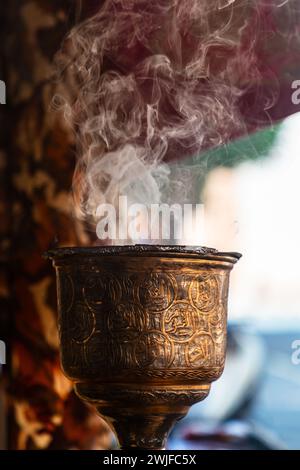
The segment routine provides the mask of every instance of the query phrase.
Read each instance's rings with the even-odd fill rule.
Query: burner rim
[[[68,257],[121,256],[131,257],[138,256],[154,256],[161,257],[165,256],[170,257],[191,257],[220,260],[226,258],[226,259],[230,258],[233,263],[237,262],[241,258],[241,254],[237,252],[222,252],[210,247],[196,246],[170,245],[155,245],[138,244],[134,245],[93,246],[79,247],[73,246],[65,247],[61,247],[48,250],[43,256],[47,259],[52,259],[56,260]]]

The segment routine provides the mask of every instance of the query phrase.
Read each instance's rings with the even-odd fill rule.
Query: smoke
[[[74,28],[69,34],[57,58],[58,67],[69,85],[70,95],[55,98],[56,103],[64,107],[64,115],[76,131],[78,150],[78,160],[73,183],[76,211],[78,216],[95,224],[97,207],[103,203],[116,204],[120,195],[125,195],[133,202],[152,203],[189,200],[195,176],[194,169],[187,177],[187,170],[180,172],[180,163],[170,166],[169,162],[178,160],[184,156],[197,155],[204,149],[226,143],[231,136],[246,131],[238,103],[247,90],[261,81],[256,54],[256,32],[262,26],[258,0],[106,0],[97,13]],[[274,99],[272,94],[261,107],[272,106]],[[275,0],[266,3],[275,5]]]

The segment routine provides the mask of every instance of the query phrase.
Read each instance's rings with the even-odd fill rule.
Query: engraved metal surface
[[[57,256],[52,252],[57,273],[62,364],[65,372],[76,384],[75,390],[82,398],[95,404],[100,412],[116,429],[123,447],[137,447],[138,425],[143,429],[142,439],[147,448],[153,448],[151,442],[164,442],[168,431],[173,422],[187,412],[189,406],[205,398],[209,391],[210,383],[218,378],[223,371],[225,358],[227,302],[230,270],[239,257],[235,254],[219,253],[211,249],[192,253],[188,248],[186,254],[183,249],[167,252],[151,247],[151,252],[144,249],[117,250],[113,247],[110,257],[108,248],[103,252],[96,249],[80,249],[76,256],[76,249],[59,250]],[[163,428],[164,435],[158,436],[152,433],[161,433]],[[156,415],[157,427],[152,423]]]

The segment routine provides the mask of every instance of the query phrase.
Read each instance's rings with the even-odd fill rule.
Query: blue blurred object
[[[170,449],[195,450],[270,450],[272,449],[281,450],[285,449],[284,445],[270,432],[265,429],[240,420],[232,420],[216,425],[206,423],[187,426],[174,436],[168,448]]]
[[[169,449],[243,449],[247,450],[274,449],[300,449],[300,366],[293,365],[291,358],[292,351],[291,345],[294,340],[300,338],[300,332],[291,334],[274,332],[255,334],[248,329],[230,325],[229,331],[228,352],[224,373],[221,379],[213,385],[210,397],[205,401],[193,407],[187,417],[178,424],[169,440]]]

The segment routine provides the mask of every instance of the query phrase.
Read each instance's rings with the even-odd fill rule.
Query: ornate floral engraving
[[[82,289],[83,297],[85,301],[89,308],[96,311],[101,310],[103,303],[109,300],[114,303],[117,303],[121,298],[122,289],[118,280],[110,274],[105,273],[104,271],[101,271],[88,276]]]
[[[152,370],[148,369],[144,371],[140,369],[135,372],[134,376],[139,376],[148,377],[152,379],[159,379],[157,380],[166,379],[191,380],[199,382],[200,381],[211,382],[215,380],[220,376],[223,371],[224,367],[224,362],[223,365],[217,366],[219,367],[200,368],[196,370],[184,369]]]
[[[191,305],[187,302],[182,301],[173,304],[164,314],[163,330],[167,334],[169,338],[175,342],[188,342],[197,331],[199,327],[200,322],[199,315],[196,309]]]
[[[103,354],[103,351],[109,351],[110,347],[109,342],[102,332],[96,331],[90,339],[86,345],[85,353],[86,359],[86,363],[88,367],[94,370],[101,370],[101,368],[105,368],[107,364],[107,358],[106,354]]]
[[[118,433],[121,445],[125,449],[136,445],[145,449],[157,449],[163,447],[170,429],[176,420],[185,415],[189,406],[205,398],[209,391],[210,383],[217,379],[223,371],[225,354],[227,301],[230,255],[215,259],[212,252],[206,259],[188,254],[171,257],[169,252],[159,255],[151,251],[149,256],[135,256],[133,249],[125,256],[105,251],[102,257],[97,250],[84,261],[84,254],[70,254],[70,259],[58,257],[57,264],[59,275],[59,288],[62,362],[65,372],[74,380],[76,392],[85,400],[96,406]]]
[[[71,340],[79,344],[87,342],[92,336],[95,330],[95,317],[93,312],[82,302],[76,301],[73,307],[69,314],[69,332]]]
[[[122,342],[127,341],[131,341],[138,338],[140,334],[147,330],[148,324],[148,316],[144,310],[137,304],[128,302],[126,303],[120,303],[116,305],[114,309],[109,311],[108,318],[108,330],[111,335],[117,338]]]
[[[164,273],[157,273],[153,272],[149,275],[145,276],[144,281],[140,283],[138,289],[140,302],[143,306],[143,307],[151,312],[159,312],[164,310],[169,307],[172,303],[175,297],[175,286],[173,281],[171,277]]]
[[[169,405],[176,404],[180,404],[184,406],[191,405],[204,399],[208,394],[210,389],[210,385],[199,386],[197,390],[189,388],[185,390],[180,389],[178,390],[174,387],[163,388],[158,386],[154,389],[150,387],[144,389],[142,384],[137,387],[129,388],[119,386],[120,384],[116,383],[114,390],[109,390],[105,385],[97,384],[90,384],[88,388],[83,384],[78,384],[76,388],[81,395],[86,396],[88,395],[89,399],[93,400],[101,394],[102,400],[106,400],[118,402],[125,399],[127,403],[132,402],[136,404],[151,404],[168,403]]]
[[[72,363],[78,365],[78,371],[82,371],[87,363],[101,377],[116,377],[127,373],[128,378],[141,375],[164,380],[170,378],[185,377],[189,380],[211,380],[222,372],[225,349],[226,303],[224,285],[226,276],[209,272],[176,269],[169,273],[150,271],[138,276],[134,272],[124,271],[108,273],[105,265],[82,277],[82,288],[77,288],[75,297],[70,275],[62,276],[60,296],[64,305],[61,324],[71,343],[84,345],[84,351],[72,348]],[[74,357],[75,353],[79,355],[79,363]],[[63,348],[65,355],[68,348]]]
[[[201,332],[195,335],[191,341],[187,346],[186,353],[187,362],[189,366],[193,368],[208,367],[211,365],[214,365],[215,359],[215,349],[214,342],[211,336],[205,332]]]
[[[174,355],[174,348],[172,343],[166,335],[161,332],[157,331],[150,331],[143,333],[139,339],[136,344],[135,353],[135,357],[138,367],[143,368],[166,369],[171,365]]]
[[[201,274],[194,279],[191,283],[190,290],[190,296],[191,300],[194,305],[200,312],[207,313],[212,311],[216,306],[219,299],[218,292],[219,294],[218,283],[216,276],[212,274]]]

